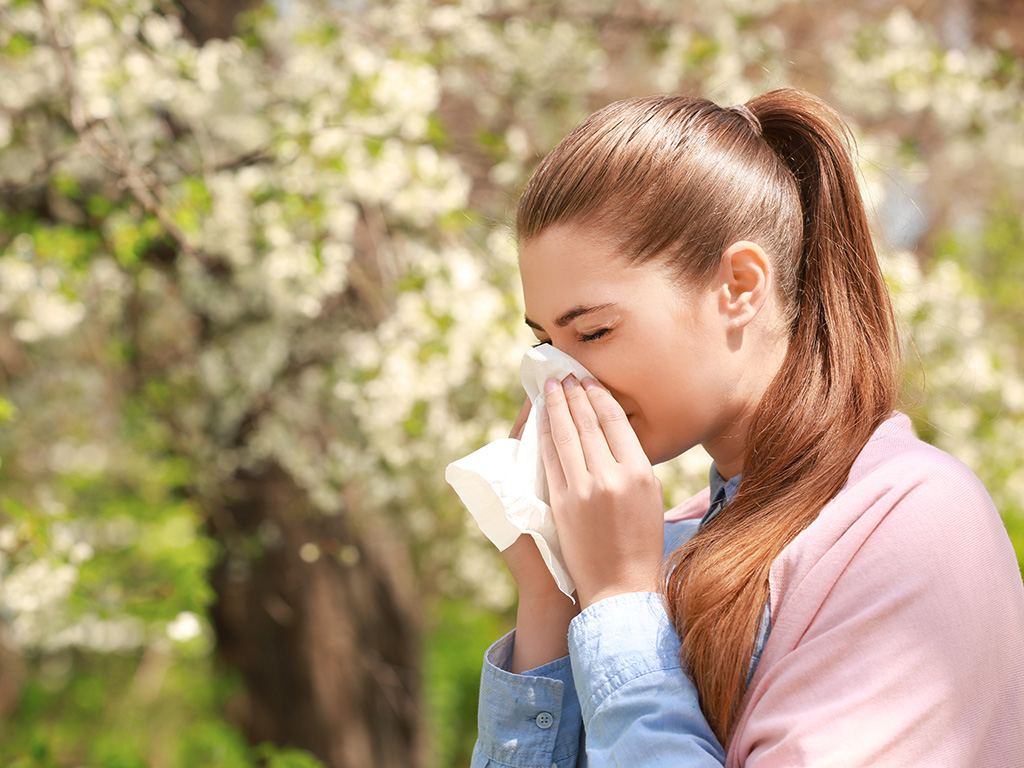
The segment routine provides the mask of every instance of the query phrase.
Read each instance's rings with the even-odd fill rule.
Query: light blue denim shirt
[[[478,712],[478,736],[471,768],[581,768],[679,766],[698,768],[724,765],[725,754],[700,710],[696,689],[680,662],[680,642],[666,612],[662,595],[651,593],[629,593],[601,600],[581,612],[569,625],[569,656],[518,675],[509,672],[515,631],[498,640],[485,654]],[[715,515],[736,491],[740,477],[724,481],[712,464],[709,480],[713,504],[702,520],[665,524],[665,555],[682,544]],[[750,671],[751,675],[768,632],[767,612]]]

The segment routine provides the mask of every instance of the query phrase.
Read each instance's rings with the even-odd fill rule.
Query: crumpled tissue
[[[571,373],[579,380],[594,376],[577,361],[546,343],[528,350],[521,363],[521,381],[533,405],[519,439],[499,439],[448,465],[445,476],[489,540],[501,550],[506,549],[524,533],[533,537],[547,566],[560,590],[571,598],[576,586],[565,568],[551,510],[547,483],[539,450],[539,415],[544,403],[544,383],[549,378],[562,380]]]

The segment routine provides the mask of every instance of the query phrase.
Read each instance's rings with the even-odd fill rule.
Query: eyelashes
[[[578,340],[582,342],[587,342],[596,340],[605,336],[611,331],[611,328],[602,328],[590,334],[581,335]]]
[[[582,334],[577,337],[577,341],[583,343],[594,341],[599,339],[605,336],[611,332],[612,328],[602,328],[589,334]],[[544,344],[552,344],[551,340],[541,340],[531,346],[534,348],[538,347]]]

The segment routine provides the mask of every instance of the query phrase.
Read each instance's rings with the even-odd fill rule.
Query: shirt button
[[[554,719],[551,713],[545,711],[538,714],[535,720],[537,726],[542,729],[548,729],[554,724]]]

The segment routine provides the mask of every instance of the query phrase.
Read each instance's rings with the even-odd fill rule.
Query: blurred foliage
[[[662,90],[700,91],[725,104],[786,83],[807,87],[838,105],[858,128],[865,193],[877,211],[887,270],[908,335],[906,405],[922,435],[970,465],[988,486],[1024,559],[1022,240],[1024,236],[1024,76],[1010,39],[946,40],[944,18],[886,3],[865,10],[793,0],[731,0],[725,3],[394,0],[377,4],[300,2],[262,5],[241,19],[236,37],[196,46],[169,4],[144,0],[0,0],[0,715],[0,763],[21,768],[81,766],[256,766],[302,768],[319,764],[305,752],[247,743],[236,725],[240,681],[215,661],[208,570],[227,545],[208,536],[206,522],[238,472],[277,461],[327,515],[348,514],[344,499],[359,497],[364,514],[386,519],[407,546],[424,608],[423,705],[433,767],[465,765],[472,746],[482,650],[509,626],[514,592],[491,548],[470,523],[442,479],[446,462],[503,433],[518,409],[517,362],[530,336],[521,323],[513,243],[506,225],[516,194],[540,156],[588,111],[614,98]],[[679,502],[705,482],[706,458],[697,450],[660,469],[669,501]]]
[[[945,231],[935,247],[939,259],[955,261],[971,274],[981,296],[987,319],[1013,334],[1016,347],[1024,349],[1024,296],[1021,289],[1024,282],[1024,220],[1019,202],[1009,190],[993,200],[991,208],[986,211],[980,226],[964,230]]]
[[[428,714],[434,764],[440,766],[465,766],[469,764],[476,735],[476,717],[481,661],[488,646],[509,629],[510,616],[502,617],[467,600],[440,600],[431,612],[433,628],[428,632],[424,657],[425,681],[427,693],[423,704]]]

